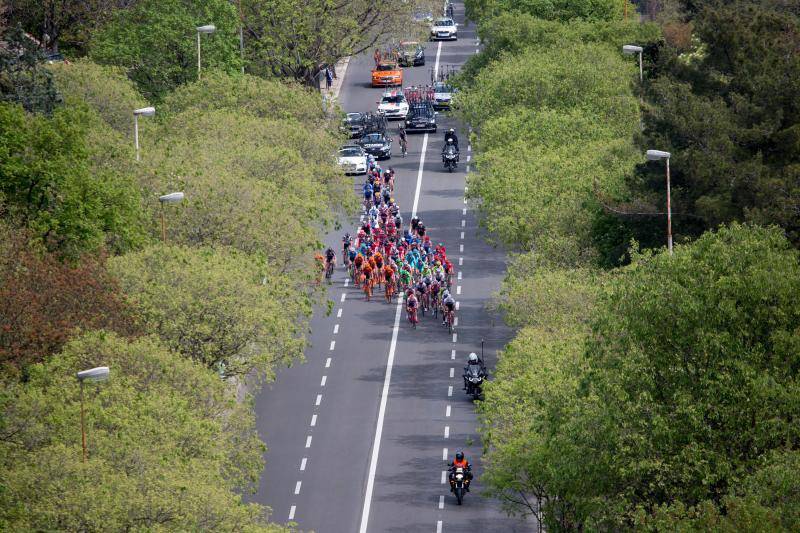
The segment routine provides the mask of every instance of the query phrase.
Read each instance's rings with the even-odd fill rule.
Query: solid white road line
[[[288,520],[293,520],[295,515],[296,510],[296,506],[294,505],[293,504],[290,508],[289,517],[288,515]]]
[[[323,375],[321,381],[320,386],[323,387],[326,385],[327,377],[326,375]]]
[[[339,324],[335,324],[333,332],[334,335],[338,334],[339,328]]]
[[[301,481],[297,481],[294,492],[295,495],[298,495],[300,492],[302,482]]]
[[[450,397],[452,396],[453,388],[451,384],[449,387],[448,385],[448,392],[447,396]],[[314,416],[316,416],[315,414]]]
[[[442,455],[443,459],[442,460],[446,461],[448,457],[448,448],[444,446]]]
[[[444,433],[444,438],[447,439],[449,438],[450,429],[449,426],[445,426]]]
[[[332,351],[333,351],[335,347],[335,342],[337,341],[331,341],[329,350]]]
[[[316,400],[315,405],[318,406],[321,404],[322,396],[321,394],[318,394],[316,398]]]
[[[300,470],[303,471],[305,470],[307,462],[307,458],[305,456],[301,461]]]
[[[325,368],[329,368],[331,364],[331,360],[332,360],[330,357],[326,359]]]
[[[361,533],[367,533],[369,517],[379,454],[384,420],[394,360],[403,300],[402,296],[398,298],[384,381],[379,408],[378,417],[373,444],[369,470],[359,531]],[[428,139],[427,132],[423,138],[416,187],[412,209],[411,218],[416,216],[419,203],[419,198],[421,190],[423,171]],[[441,52],[441,40],[438,45],[434,68],[434,72],[438,72],[439,61]]]
[[[444,496],[442,495],[440,495],[439,500],[439,509],[443,509],[444,507]]]
[[[341,318],[342,314],[342,308],[339,308],[338,312],[337,313],[337,318]]]
[[[318,414],[317,416],[317,414],[313,414],[312,417],[310,424],[311,427],[314,427],[316,424]]]
[[[306,448],[310,448],[312,440],[312,436],[310,435],[308,435],[306,440],[305,447]]]

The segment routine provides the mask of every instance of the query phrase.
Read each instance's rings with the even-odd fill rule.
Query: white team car
[[[358,145],[346,145],[339,150],[338,159],[339,166],[343,169],[346,174],[366,174],[367,168],[367,156],[365,151]]]
[[[438,40],[442,39],[457,40],[457,25],[452,18],[446,17],[439,18],[434,21],[430,29],[430,40]]]
[[[378,113],[384,115],[388,119],[404,119],[408,116],[409,106],[402,91],[388,91],[383,94],[381,101],[378,104]]]

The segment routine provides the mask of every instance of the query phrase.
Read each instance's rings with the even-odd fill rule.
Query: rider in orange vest
[[[469,492],[469,484],[472,479],[471,464],[466,459],[463,452],[459,451],[455,454],[455,458],[451,464],[450,462],[450,469],[449,477],[451,492],[454,490],[455,484],[455,473],[457,468],[463,468],[465,475],[465,481],[464,486],[467,492]]]

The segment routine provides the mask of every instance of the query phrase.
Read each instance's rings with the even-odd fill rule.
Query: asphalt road
[[[324,533],[447,531],[532,531],[532,523],[506,517],[498,502],[481,497],[480,448],[473,405],[462,390],[461,370],[470,351],[480,352],[483,338],[486,363],[493,368],[495,352],[510,338],[510,332],[487,313],[483,305],[499,287],[505,268],[504,254],[483,242],[465,199],[465,174],[471,158],[467,131],[443,113],[438,116],[439,134],[409,134],[409,152],[404,159],[398,155],[381,165],[394,167],[397,173],[395,196],[407,224],[415,208],[435,242],[443,242],[458,271],[453,286],[458,305],[456,333],[452,336],[431,317],[423,317],[419,328],[413,331],[396,303],[387,304],[378,293],[372,302],[365,302],[362,293],[345,283],[346,273],[338,267],[328,294],[334,305],[330,315],[320,308],[312,319],[311,347],[306,351],[306,362],[280,371],[275,382],[267,386],[256,396],[257,425],[262,438],[267,444],[266,465],[255,500],[273,508],[272,522],[296,523],[299,529]],[[428,83],[438,55],[439,64],[459,65],[478,50],[474,26],[464,24],[463,5],[456,4],[456,19],[460,24],[457,42],[427,43],[427,65],[405,69],[405,85]],[[374,110],[381,91],[368,86],[373,59],[365,55],[351,59],[338,100],[346,111]],[[457,506],[444,477],[446,462],[461,448],[475,467],[476,479],[462,506]],[[456,172],[445,172],[441,163],[442,131],[452,126],[459,132],[462,159]],[[339,253],[341,233],[331,234],[325,240]],[[362,176],[353,181],[360,188]]]

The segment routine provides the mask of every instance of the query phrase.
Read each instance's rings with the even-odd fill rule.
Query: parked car
[[[415,41],[401,41],[398,49],[399,64],[406,67],[415,66],[420,66],[425,65],[425,49],[421,44]]]
[[[343,169],[346,174],[366,174],[367,168],[367,154],[361,146],[353,144],[354,145],[346,145],[339,150],[338,159],[339,166]]]
[[[400,67],[397,62],[392,60],[393,61],[382,61],[372,70],[371,83],[373,87],[403,86],[403,71]]]
[[[435,19],[430,29],[430,40],[440,40],[444,39],[451,40],[457,40],[457,25],[452,18],[446,17]]]

